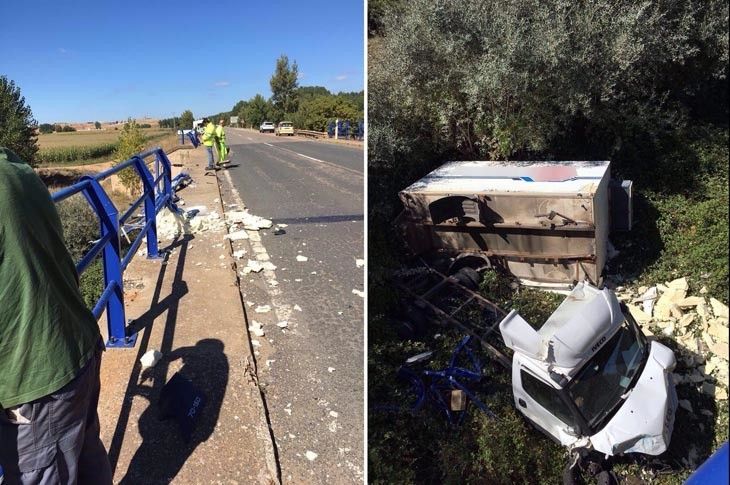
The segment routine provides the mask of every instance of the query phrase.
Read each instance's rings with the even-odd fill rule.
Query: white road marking
[[[262,272],[267,283],[266,290],[270,298],[277,321],[293,321],[292,305],[281,301],[282,291],[275,285],[271,285],[270,283],[277,280],[275,270],[265,269]],[[258,231],[247,231],[249,235],[248,241],[258,260],[269,260],[268,252],[262,243],[260,235]],[[237,189],[233,183],[229,171],[224,172],[227,183],[231,189],[231,195],[238,207],[246,207],[243,202]],[[290,326],[289,330],[296,334],[296,330],[292,330]]]
[[[290,149],[278,146],[273,145],[268,143],[264,143],[264,144],[281,150],[286,151],[310,160],[323,164],[329,165],[342,170],[353,173],[359,176],[364,176],[361,172],[343,166],[335,163],[319,159],[309,156],[300,153]]]

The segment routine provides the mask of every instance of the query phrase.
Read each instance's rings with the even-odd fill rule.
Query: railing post
[[[162,149],[156,150],[156,155],[158,163],[162,164],[163,172],[164,173],[163,184],[164,191],[162,195],[169,195],[171,201],[172,201],[171,168],[171,164],[165,153]]]
[[[123,280],[121,266],[121,256],[119,230],[118,211],[97,180],[85,175],[80,181],[89,180],[90,188],[82,192],[96,213],[100,222],[100,236],[103,238],[111,233],[110,241],[105,245],[102,253],[103,263],[104,287],[116,286],[108,300],[106,307],[108,327],[108,336],[107,347],[133,347],[136,340],[136,334],[130,336],[126,334],[126,323],[123,292]]]
[[[156,259],[160,258],[158,246],[156,227],[156,191],[154,185],[154,180],[143,159],[138,156],[133,156],[134,166],[142,182],[143,192],[147,194],[144,199],[145,224],[152,220],[151,224],[145,235],[147,242],[147,255],[148,259]]]

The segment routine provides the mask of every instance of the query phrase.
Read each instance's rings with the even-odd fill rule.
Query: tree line
[[[339,119],[349,120],[353,122],[360,122],[364,117],[364,91],[333,93],[321,86],[298,86],[298,66],[296,62],[290,63],[288,57],[284,55],[277,59],[275,70],[270,80],[272,96],[268,99],[259,93],[247,100],[240,100],[228,111],[207,115],[208,118],[216,120],[222,118],[227,122],[231,116],[238,116],[240,126],[257,129],[262,122],[269,121],[276,123],[283,121],[291,121],[297,129],[325,131],[329,122]],[[191,130],[194,119],[193,113],[187,109],[181,116],[160,120],[160,127],[176,127]]]

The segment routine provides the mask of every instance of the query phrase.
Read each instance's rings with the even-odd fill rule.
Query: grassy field
[[[111,143],[115,143],[118,139],[120,130],[92,130],[86,131],[67,132],[44,134],[39,134],[38,139],[39,146],[41,150],[52,148],[76,146],[98,145]],[[169,133],[169,129],[150,128],[142,130],[148,138]]]
[[[38,138],[40,149],[38,156],[41,166],[74,165],[83,165],[103,162],[111,160],[119,137],[120,130],[94,130],[86,131],[40,134]],[[172,141],[176,136],[170,129],[151,128],[142,130],[149,145],[156,145],[163,141],[169,146]]]

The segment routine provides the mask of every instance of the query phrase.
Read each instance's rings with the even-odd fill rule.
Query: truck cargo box
[[[404,210],[398,220],[406,242],[415,254],[439,252],[455,255],[473,254],[487,257],[495,264],[501,265],[526,284],[566,287],[577,281],[588,280],[598,286],[606,259],[610,224],[609,197],[610,161],[518,162],[486,161],[458,161],[447,163],[400,192]],[[630,215],[624,218],[622,226],[630,226]],[[630,202],[623,205],[630,209]]]

